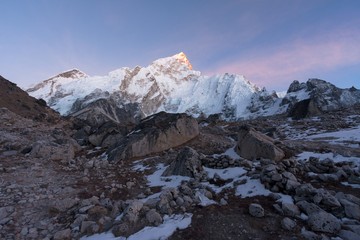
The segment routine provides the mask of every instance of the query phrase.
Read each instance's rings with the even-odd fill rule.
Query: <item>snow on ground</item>
[[[163,177],[162,175],[167,168],[168,167],[163,164],[162,163],[157,165],[157,170],[152,174],[147,177],[148,181],[148,185],[149,187],[153,187],[160,186],[169,188],[174,187],[180,186],[182,181],[189,181],[190,179],[190,177],[180,176],[171,176]]]
[[[353,188],[360,188],[360,184],[351,184],[347,182],[341,182],[342,185],[349,186]]]
[[[267,196],[271,194],[271,191],[267,190],[264,186],[259,179],[252,179],[244,174],[248,173],[244,168],[240,167],[233,167],[222,169],[213,169],[204,167],[205,171],[207,172],[209,177],[213,177],[216,174],[224,180],[233,180],[220,187],[215,185],[208,182],[202,183],[211,188],[214,192],[218,194],[223,190],[227,188],[235,188],[236,182],[246,181],[245,183],[236,186],[235,195],[242,198],[258,196]],[[293,203],[293,200],[291,196],[282,194],[279,194],[281,198],[277,201],[282,202]]]
[[[216,158],[217,158],[224,155],[228,156],[233,159],[236,160],[236,159],[240,159],[240,156],[235,152],[235,148],[236,146],[233,147],[228,149],[223,153],[221,154],[213,154],[213,157]]]
[[[167,215],[164,216],[164,220],[162,224],[156,227],[146,227],[130,236],[128,238],[124,237],[116,237],[110,232],[105,233],[97,234],[87,237],[82,237],[81,240],[140,240],[138,239],[144,240],[165,239],[169,237],[178,229],[185,229],[191,224],[192,214],[188,213],[183,214],[185,215],[179,214],[169,216]]]
[[[349,145],[349,144],[354,147],[359,147],[360,139],[360,126],[357,126],[357,127],[349,129],[345,129],[334,132],[330,132],[317,134],[312,135],[307,137],[308,139],[315,140],[327,141],[331,144],[342,144]],[[355,143],[356,144],[351,144],[351,143]]]
[[[347,162],[351,162],[355,164],[356,165],[360,165],[360,158],[358,157],[346,157],[339,154],[331,153],[323,153],[307,152],[307,151],[298,155],[297,159],[300,160],[308,160],[310,156],[311,157],[314,157],[319,158],[320,161],[324,160],[328,158],[333,160],[335,162],[342,162],[346,161]]]

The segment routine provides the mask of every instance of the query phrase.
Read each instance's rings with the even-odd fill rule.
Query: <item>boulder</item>
[[[186,176],[194,178],[198,178],[202,176],[203,170],[200,158],[200,155],[193,149],[189,147],[185,147],[184,149],[180,151],[176,158],[170,165],[163,174],[163,176],[167,176],[176,175]]]
[[[266,135],[259,132],[252,128],[248,126],[241,126],[238,136],[238,141],[235,151],[242,157],[251,160],[259,158],[265,158],[273,160],[278,161],[284,158],[285,154],[283,150],[278,147],[274,144],[274,140]]]
[[[339,237],[340,237],[344,240],[356,240],[360,239],[360,235],[358,235],[358,234],[351,231],[345,230],[341,230],[339,233]]]
[[[259,217],[258,218],[264,217],[265,214],[264,211],[263,207],[259,204],[258,204],[252,203],[254,204],[250,204],[249,209],[250,216],[251,215],[255,217]]]
[[[291,230],[295,228],[296,226],[296,222],[292,220],[291,219],[286,217],[287,218],[285,218],[281,221],[281,225],[283,229],[287,230]]]
[[[151,154],[160,152],[183,144],[196,137],[199,133],[199,127],[197,121],[193,118],[185,114],[173,114],[162,112],[153,115],[142,120],[141,123],[136,126],[133,131],[117,144],[109,148],[107,152],[109,161],[117,162],[122,160],[129,159],[136,157],[142,157]]]
[[[315,231],[330,233],[334,233],[338,232],[341,228],[341,223],[339,219],[338,219],[333,215],[324,211],[319,211],[321,212],[316,212],[309,215],[308,223],[312,230]]]

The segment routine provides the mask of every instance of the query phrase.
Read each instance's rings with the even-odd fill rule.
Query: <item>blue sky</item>
[[[305,81],[309,78],[321,78],[341,87],[360,87],[360,1],[352,0],[191,0],[33,0],[2,0],[0,4],[0,75],[24,87],[43,80],[62,71],[76,67],[90,75],[105,75],[110,71],[123,67],[146,66],[158,58],[169,56],[184,51],[195,69],[209,75],[228,72],[245,75],[247,79],[270,90],[285,90],[293,80]]]

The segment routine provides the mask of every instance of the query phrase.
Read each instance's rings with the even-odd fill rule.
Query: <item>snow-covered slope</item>
[[[240,118],[246,113],[252,97],[260,89],[240,75],[221,74],[209,77],[201,75],[199,71],[194,71],[185,54],[181,52],[173,56],[156,60],[147,67],[121,68],[111,72],[106,76],[98,76],[90,77],[76,69],[62,73],[27,90],[29,94],[35,97],[44,99],[50,106],[65,116],[79,110],[88,104],[102,98],[107,98],[113,94],[120,94],[123,100],[132,103],[139,103],[142,111],[145,116],[161,111],[174,112],[186,112],[195,116],[202,114],[207,115],[226,112],[229,117]]]
[[[63,115],[75,114],[88,106],[97,106],[107,119],[113,119],[115,114],[104,114],[118,112],[125,107],[138,116],[147,116],[162,111],[173,113],[181,113],[185,112],[196,117],[202,114],[208,115],[220,113],[224,119],[252,118],[296,111],[298,113],[302,112],[304,116],[351,106],[360,102],[360,91],[354,88],[346,89],[340,89],[325,81],[317,79],[309,79],[306,83],[292,82],[285,96],[280,97],[274,92],[270,93],[264,89],[260,89],[240,75],[227,74],[220,74],[208,77],[203,75],[198,71],[194,71],[185,54],[181,52],[173,56],[156,60],[147,67],[121,68],[111,72],[106,76],[89,76],[79,70],[75,69],[64,72],[38,84],[27,90],[29,94],[35,97],[44,99],[50,107],[58,111]],[[101,106],[117,110],[112,112],[108,109],[101,111]],[[104,99],[108,99],[110,103],[105,103]],[[309,113],[303,112],[307,108]],[[101,100],[99,104],[94,103]],[[132,104],[130,108],[126,106]]]

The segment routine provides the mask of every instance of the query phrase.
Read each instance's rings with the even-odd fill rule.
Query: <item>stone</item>
[[[358,240],[360,239],[360,235],[358,235],[358,234],[351,231],[345,230],[341,230],[338,234],[338,236],[342,238],[344,240]]]
[[[74,198],[64,198],[66,199],[62,199],[56,200],[53,206],[53,208],[54,208],[60,212],[63,212],[69,209],[79,203],[79,200]]]
[[[356,204],[345,199],[340,199],[341,206],[342,204],[343,206],[345,211],[345,215],[349,218],[351,218],[355,219],[360,220],[360,209],[359,205]]]
[[[260,158],[264,158],[273,160],[278,161],[285,157],[285,152],[275,145],[274,140],[266,135],[261,133],[250,127],[245,125],[240,128],[238,135],[238,141],[237,145],[235,149],[238,154],[242,157],[247,159],[252,160]]]
[[[315,233],[311,231],[306,230],[304,227],[301,230],[301,235],[305,238],[303,239],[310,240],[320,240],[320,236]]]
[[[28,227],[23,227],[20,233],[22,236],[26,236],[28,233]]]
[[[336,207],[340,207],[341,205],[337,198],[329,193],[329,192],[323,189],[319,189],[315,196],[313,198],[314,203],[316,204],[320,204],[320,203],[331,208]]]
[[[56,240],[70,240],[71,238],[71,230],[68,228],[57,232],[56,232],[53,239]]]
[[[313,231],[316,231],[328,233],[334,233],[338,232],[341,228],[341,223],[339,219],[338,219],[333,215],[324,211],[320,212],[317,212],[309,214],[308,224]]]
[[[81,224],[80,232],[83,233],[89,232],[88,231],[89,228],[90,230],[90,227],[95,224],[97,224],[93,221],[83,221]]]
[[[260,218],[264,216],[265,214],[265,212],[262,206],[259,204],[251,203],[253,204],[250,204],[249,208],[249,212],[252,216]]]
[[[6,218],[7,217],[15,211],[15,208],[11,206],[7,206],[9,207],[1,207],[0,210],[0,219]]]
[[[161,216],[155,209],[152,209],[146,213],[146,218],[148,222],[156,226],[160,225],[161,224],[163,220]]]
[[[220,205],[223,206],[228,205],[228,202],[223,198],[221,198],[220,201]]]
[[[125,210],[124,212],[125,212],[124,216],[128,221],[132,222],[136,222],[138,220],[138,216],[142,207],[143,207],[143,202],[142,202],[138,200],[133,200],[135,201],[130,202],[128,206]]]
[[[164,151],[184,144],[199,135],[199,127],[197,122],[194,118],[184,114],[174,114],[161,112],[143,119],[136,127],[133,132],[129,134],[118,143],[107,151],[109,161],[116,162],[126,159],[130,159],[136,157],[142,157],[147,155]]]
[[[286,186],[287,187],[285,187],[287,191],[294,191],[298,188],[297,187],[301,185],[298,181],[296,181],[289,179],[288,181],[287,179]]]
[[[88,219],[92,221],[97,221],[101,218],[107,215],[108,214],[108,210],[104,207],[102,206],[95,206],[88,210]]]
[[[200,155],[193,149],[189,147],[186,147],[180,151],[176,158],[165,171],[162,176],[166,176],[177,175],[186,176],[194,178],[200,178],[203,174],[204,171],[202,165],[200,158]]]
[[[286,217],[287,218],[285,218],[281,221],[281,225],[283,229],[291,231],[289,230],[291,230],[295,228],[296,226],[296,222],[292,220],[291,219]]]
[[[308,215],[320,212],[321,212],[325,211],[318,206],[312,203],[306,202],[308,201],[303,200],[296,203],[297,206],[304,212]]]
[[[287,203],[282,203],[282,209],[283,213],[287,216],[296,217],[294,216],[299,216],[300,214],[300,209],[295,204]]]

